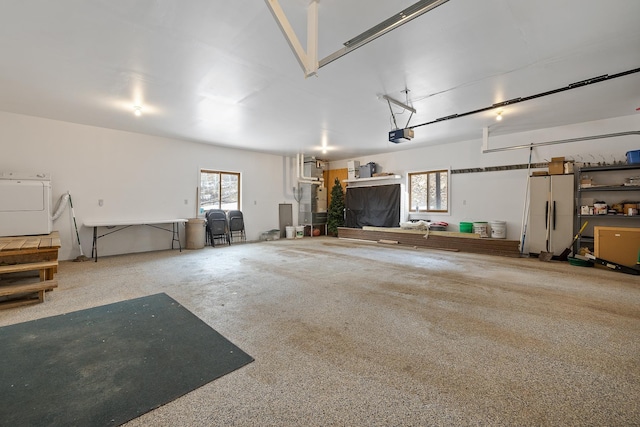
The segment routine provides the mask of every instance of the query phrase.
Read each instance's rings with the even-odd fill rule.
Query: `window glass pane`
[[[220,174],[215,172],[211,172],[201,171],[200,198],[200,208],[205,211],[212,209],[220,209]]]
[[[429,173],[428,186],[428,211],[447,211],[447,173],[442,171],[435,172]]]
[[[427,190],[427,174],[410,174],[410,210],[414,211],[421,210],[426,210],[427,206],[426,207],[427,197],[426,198]]]
[[[222,180],[221,193],[221,209],[225,210],[225,211],[238,209],[238,193],[239,185],[238,180],[239,176],[236,174],[227,174],[221,173]]]
[[[448,171],[431,171],[429,172],[410,174],[410,178],[409,182],[410,188],[409,194],[410,198],[410,211],[444,212],[448,212]]]

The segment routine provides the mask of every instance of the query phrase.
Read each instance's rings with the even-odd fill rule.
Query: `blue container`
[[[640,150],[634,150],[626,153],[626,159],[628,164],[635,164],[640,163]]]

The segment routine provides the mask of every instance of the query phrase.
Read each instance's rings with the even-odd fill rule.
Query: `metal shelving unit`
[[[579,168],[576,177],[576,219],[574,223],[575,228],[574,232],[577,233],[585,221],[589,222],[588,226],[577,240],[574,254],[581,247],[586,246],[593,250],[594,243],[593,226],[604,225],[634,227],[640,227],[640,215],[614,214],[582,214],[581,209],[585,198],[592,198],[599,201],[604,201],[609,205],[626,201],[631,202],[640,202],[640,185],[624,185],[625,179],[635,176],[640,176],[640,164],[625,164],[621,165],[589,166]],[[589,176],[595,181],[595,185],[582,187],[581,182],[585,176]],[[597,182],[603,182],[599,186]]]

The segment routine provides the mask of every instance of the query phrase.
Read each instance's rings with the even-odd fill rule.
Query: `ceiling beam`
[[[387,95],[378,95],[385,100],[398,106],[415,114],[416,110],[412,107],[397,100]]]
[[[265,1],[289,45],[305,74],[305,77],[316,75],[318,70],[317,51],[318,13],[317,0],[311,0],[307,12],[307,22],[308,26],[307,33],[307,53],[303,48],[284,12],[279,4],[278,0],[265,0]]]
[[[387,33],[433,9],[448,1],[449,0],[421,0],[377,25],[344,43],[344,47],[319,61],[319,68],[324,66],[379,37]]]
[[[392,30],[447,2],[449,0],[421,0],[361,34],[344,43],[345,47],[320,60],[317,59],[318,47],[318,0],[311,0],[307,10],[307,51],[304,50],[291,25],[277,0],[265,0],[265,1],[295,56],[304,72],[306,78],[317,74],[318,69]]]
[[[318,60],[318,0],[311,0],[307,12],[307,67],[305,72],[305,76],[308,77],[312,75],[316,75],[319,67]]]

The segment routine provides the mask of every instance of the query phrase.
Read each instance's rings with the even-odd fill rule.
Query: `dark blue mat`
[[[166,294],[149,296],[0,328],[0,424],[8,426],[110,426],[119,425],[150,411],[253,361],[253,359]]]

